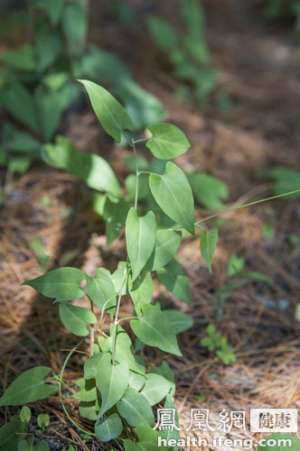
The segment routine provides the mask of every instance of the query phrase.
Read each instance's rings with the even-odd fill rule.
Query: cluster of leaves
[[[198,102],[202,103],[208,99],[212,94],[216,92],[217,82],[217,73],[211,64],[209,52],[206,42],[205,35],[205,20],[203,10],[199,1],[195,0],[186,1],[179,0],[179,8],[184,27],[182,34],[178,33],[168,21],[153,15],[148,22],[148,27],[153,38],[158,47],[167,55],[173,67],[176,76],[185,83],[181,89],[184,96],[188,98],[195,97]],[[217,98],[220,108],[227,110],[229,106],[229,97],[223,92],[218,94]]]
[[[87,9],[81,0],[54,0],[50,2],[46,0],[30,0],[30,23],[32,30],[32,41],[16,49],[6,51],[1,55],[0,88],[0,106],[9,116],[1,132],[0,143],[0,165],[7,166],[10,172],[22,173],[26,171],[31,161],[40,157],[43,143],[51,142],[61,122],[63,114],[81,93],[74,79],[82,77],[87,77],[94,80],[99,80],[110,87],[123,102],[134,119],[135,129],[140,129],[163,118],[165,112],[160,102],[134,82],[127,68],[117,57],[94,46],[86,44],[88,25]]]
[[[211,352],[213,352],[218,359],[226,365],[233,364],[236,360],[236,356],[226,337],[223,336],[217,329],[215,325],[211,324],[207,327],[206,336],[201,339],[200,344],[205,347]]]
[[[24,172],[32,160],[40,157],[41,144],[52,139],[59,125],[63,113],[78,94],[78,89],[76,85],[71,83],[71,76],[74,63],[83,50],[86,34],[86,11],[79,0],[66,3],[62,0],[47,2],[43,0],[35,0],[30,3],[32,22],[32,42],[23,45],[16,49],[5,51],[1,56],[0,103],[1,108],[6,111],[11,119],[4,125],[1,136],[1,148],[0,159],[2,165],[7,165],[11,172]]]
[[[265,5],[264,14],[267,19],[273,20],[273,19],[289,17],[295,19],[295,27],[298,32],[300,29],[300,0],[268,0]]]
[[[47,398],[57,392],[57,384],[46,380],[52,369],[45,367],[36,367],[26,371],[16,378],[8,388],[0,399],[0,406],[16,406],[25,404]],[[29,431],[29,425],[32,421],[32,414],[30,408],[24,405],[21,410],[19,415],[12,416],[9,422],[8,422],[0,428],[0,451],[12,450],[23,451],[51,451],[46,441],[36,440],[32,438],[28,439]],[[38,428],[42,430],[48,427],[50,420],[48,414],[39,414],[36,420]]]
[[[65,328],[76,336],[83,337],[90,335],[92,353],[84,366],[83,377],[77,381],[78,389],[75,394],[81,416],[94,423],[94,436],[104,442],[122,437],[126,451],[145,448],[156,449],[158,432],[152,430],[155,424],[153,408],[158,405],[174,408],[174,378],[170,369],[166,364],[147,372],[145,363],[137,350],[146,345],[177,356],[181,356],[176,335],[192,326],[192,317],[179,311],[163,308],[159,301],[153,301],[153,276],[157,277],[177,298],[186,303],[191,304],[191,294],[186,274],[175,258],[181,239],[187,234],[195,235],[195,227],[193,194],[188,179],[182,170],[170,160],[186,152],[189,147],[189,140],[174,124],[161,123],[149,127],[146,148],[155,158],[157,170],[142,171],[136,167],[134,199],[123,199],[121,186],[114,172],[106,161],[93,155],[88,156],[79,154],[69,145],[62,146],[63,151],[56,154],[56,146],[46,146],[46,159],[54,158],[58,167],[69,167],[70,171],[85,179],[90,187],[95,187],[105,194],[104,204],[126,202],[128,207],[119,228],[125,231],[127,260],[120,262],[113,273],[104,268],[98,268],[95,275],[91,276],[76,268],[65,267],[53,270],[33,280],[25,282],[44,296],[54,300],[58,305],[60,319]],[[133,122],[126,111],[111,94],[102,87],[90,81],[82,81],[90,99],[94,111],[105,131],[117,142],[128,141],[134,152],[136,139]],[[27,377],[26,372],[9,386],[0,401],[1,406],[20,405],[45,398],[57,387],[43,382],[50,369],[43,369],[35,388],[31,385],[35,378],[30,374],[31,384],[26,384],[22,378]],[[139,207],[140,180],[142,176],[147,178],[152,197],[153,209],[145,210],[145,206]],[[132,317],[120,319],[120,304],[125,299],[132,302],[134,312]],[[134,344],[127,329],[119,324],[126,321],[136,339]],[[110,317],[111,323],[107,333],[103,331],[103,321]],[[164,431],[164,435],[170,436],[175,431]],[[90,308],[85,301],[78,304],[82,300],[89,301]]]

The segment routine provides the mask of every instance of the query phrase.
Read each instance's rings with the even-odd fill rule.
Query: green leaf
[[[155,405],[164,399],[172,388],[173,384],[162,376],[154,373],[148,373],[145,385],[141,393],[148,401],[151,406]]]
[[[275,181],[274,194],[279,195],[295,190],[300,189],[300,172],[295,170],[290,169],[283,167],[274,167],[270,172],[270,177]],[[300,192],[292,195],[291,197],[300,197]]]
[[[37,443],[35,447],[35,451],[50,451],[50,449],[48,443],[46,441],[42,441],[38,443]]]
[[[167,316],[168,313],[168,320],[171,330],[176,334],[178,334],[191,328],[193,324],[193,320],[191,316],[176,310],[171,310],[167,309],[169,310],[164,310],[164,312]]]
[[[120,261],[118,264],[117,268],[112,275],[112,277],[115,287],[117,293],[120,294],[125,295],[127,292],[127,286],[124,282],[125,277],[127,272],[128,272],[127,265],[128,267],[127,262]]]
[[[116,303],[116,295],[117,295],[113,281],[111,275],[107,270],[103,268],[96,269],[96,275],[93,277],[88,277],[87,280],[86,290],[87,294],[94,304],[103,310],[105,310],[115,305]]]
[[[101,191],[106,191],[117,196],[120,194],[120,187],[117,178],[109,164],[104,159],[97,155],[91,154],[84,154],[78,151],[68,139],[62,136],[57,136],[55,145],[46,145],[44,148],[44,152],[43,157],[48,164],[57,168],[66,170],[73,175],[86,182],[87,186],[93,189]]]
[[[22,157],[20,157],[16,158],[11,158],[8,164],[8,170],[10,173],[23,174],[28,170],[31,162],[30,158]]]
[[[24,284],[30,286],[46,297],[52,298],[62,302],[76,299],[84,296],[84,292],[80,285],[83,281],[86,281],[87,276],[83,272],[76,268],[68,267],[63,267],[48,272],[40,277],[24,282]]]
[[[152,270],[156,271],[166,266],[173,258],[176,254],[180,244],[181,238],[180,234],[172,230],[165,229],[161,229],[157,231],[156,244],[155,249],[153,266]]]
[[[14,406],[21,405],[45,399],[57,392],[57,386],[44,383],[46,378],[50,372],[51,368],[40,366],[28,370],[19,375],[8,387],[0,399],[0,406]]]
[[[29,407],[25,406],[23,406],[20,412],[20,421],[21,419],[22,423],[26,423],[25,424],[30,422],[32,414],[31,413],[31,409]]]
[[[158,436],[159,438],[158,432],[149,426],[142,425],[137,427],[135,431],[138,437],[139,441],[137,442],[127,439],[123,441],[125,449],[125,451],[158,451]],[[161,447],[165,450],[171,451],[171,448]],[[176,449],[172,448],[172,451]]]
[[[70,332],[77,336],[87,336],[90,330],[89,327],[90,324],[95,324],[97,320],[95,315],[90,311],[85,308],[80,307],[67,304],[59,304],[59,315],[62,322],[66,329]]]
[[[148,24],[149,28],[153,38],[156,43],[161,49],[165,51],[169,51],[175,47],[177,43],[177,38],[176,34],[171,26],[167,22],[154,16],[149,19]]]
[[[59,126],[63,113],[65,110],[73,101],[77,96],[79,91],[77,85],[70,83],[65,83],[64,85],[55,91],[50,89],[45,86],[39,86],[35,92],[35,102],[39,119],[39,132],[43,137],[45,141],[50,141]]]
[[[50,423],[50,418],[48,414],[39,414],[37,418],[37,422],[38,426],[42,429],[44,429],[48,427]]]
[[[33,439],[25,440],[26,439],[21,439],[18,443],[18,451],[35,451],[35,447],[33,441]]]
[[[145,425],[154,426],[155,421],[153,413],[150,405],[146,398],[141,394],[135,390],[133,388],[129,387],[122,398],[117,404],[117,409],[119,413],[127,422],[130,426],[135,427],[141,425]]]
[[[157,271],[157,275],[160,282],[176,297],[180,300],[190,305],[192,302],[192,293],[188,278],[185,272],[180,264],[176,260],[172,260],[166,267]]]
[[[106,234],[107,242],[109,245],[117,238],[118,238],[122,230],[125,226],[127,216],[130,206],[128,202],[123,199],[119,199],[118,201],[112,200],[107,196],[104,203],[102,215],[105,221],[106,227]]]
[[[88,403],[97,402],[97,391],[94,380],[96,375],[95,369],[97,372],[100,368],[95,364],[93,370],[95,371],[91,372],[91,362],[95,357],[99,357],[98,364],[102,356],[100,354],[94,355],[89,359],[85,362],[84,369],[84,378],[78,379],[75,384],[80,388],[73,396],[73,398],[81,402]],[[91,381],[91,376],[92,374],[92,384]]]
[[[120,104],[109,92],[99,85],[86,80],[79,80],[84,86],[88,94],[94,111],[98,119],[105,131],[117,141],[120,142],[123,136],[125,130],[133,130],[134,128],[133,124],[129,116],[125,110]]]
[[[92,402],[94,403],[81,403],[79,407],[79,413],[81,417],[93,422],[97,421],[99,414],[99,407],[97,404],[97,403]]]
[[[156,367],[152,369],[152,372],[156,374],[158,374],[169,380],[170,382],[175,383],[175,376],[173,371],[167,362],[163,362],[159,367]]]
[[[300,440],[295,436],[291,434],[283,433],[274,433],[264,438],[264,444],[266,445],[261,445],[258,447],[258,451],[286,451],[289,449],[293,451],[300,451]],[[276,447],[275,443],[277,441],[278,445]],[[269,445],[268,443],[269,440]]]
[[[13,416],[7,423],[0,427],[0,451],[16,451],[18,446],[19,438],[19,434],[24,433],[24,426],[18,416]]]
[[[122,362],[126,363],[130,370],[134,371],[140,374],[144,374],[144,370],[143,366],[138,363],[135,358],[132,351],[132,343],[130,338],[126,332],[119,326],[117,330],[115,357],[116,362],[120,363]],[[112,352],[113,344],[113,325],[111,331],[111,337],[101,337],[99,340],[99,344],[100,348],[103,353],[107,353]]]
[[[197,201],[206,208],[214,210],[220,209],[224,208],[224,201],[228,199],[229,195],[229,190],[227,185],[217,178],[203,173],[193,173],[187,175],[192,188],[192,190]]]
[[[194,232],[194,203],[192,191],[184,172],[172,162],[167,162],[164,174],[160,175],[151,173],[150,178],[150,187],[153,197],[164,213],[172,219],[178,224],[193,234]]]
[[[119,437],[122,432],[123,428],[122,422],[119,415],[115,413],[103,420],[99,421],[95,424],[95,432],[96,436],[100,441],[104,442],[108,442]]]
[[[136,312],[140,313],[143,306],[151,303],[154,287],[151,275],[151,273],[147,273],[142,282],[138,285],[137,289],[136,287],[130,289],[130,295],[134,303]]]
[[[248,271],[246,272],[241,274],[241,276],[247,278],[252,279],[256,281],[265,283],[271,285],[273,284],[273,281],[271,277],[263,273],[255,271]]]
[[[15,50],[8,50],[2,54],[2,59],[5,64],[12,67],[14,70],[32,71],[35,69],[36,63],[35,58],[34,51],[32,46],[28,44],[24,44],[24,45]]]
[[[62,20],[62,26],[69,50],[74,54],[79,54],[83,49],[85,42],[87,31],[87,14],[86,7],[82,3],[78,1],[65,4]]]
[[[59,35],[52,32],[49,26],[46,28],[44,23],[40,30],[37,31],[35,36],[36,42],[36,51],[38,63],[38,70],[43,72],[48,68],[55,63],[61,52],[63,48],[62,42]]]
[[[202,231],[200,235],[200,248],[201,254],[203,258],[207,264],[209,271],[210,272],[212,272],[212,262],[213,258],[216,248],[218,240],[218,230],[217,228],[213,228],[211,229]]]
[[[160,436],[168,441],[173,439],[177,442],[180,438],[179,431],[179,420],[178,415],[174,401],[173,397],[172,395],[168,395],[164,404],[164,408],[169,409],[171,409],[175,411],[175,419],[174,423],[177,428],[170,428],[169,430],[163,431],[160,432]],[[171,450],[173,451],[177,451],[179,447],[175,447]]]
[[[151,138],[146,142],[146,147],[149,148],[154,156],[159,159],[167,160],[175,158],[181,155],[186,152],[190,148],[190,144],[187,138],[183,132],[179,128],[172,124],[168,123],[160,123],[148,127],[148,129],[151,134]]]
[[[15,128],[11,127],[8,132],[7,141],[5,138],[5,146],[6,148],[15,152],[19,154],[23,154],[32,158],[40,156],[41,143],[34,138],[30,133],[22,132]]]
[[[146,376],[130,371],[129,386],[137,391],[139,391],[144,387],[146,380]]]
[[[170,324],[168,318],[168,312],[162,311],[160,306],[157,302],[155,305],[148,305],[144,306],[142,315],[137,319],[130,322],[131,327],[136,336],[144,343],[147,345],[156,347],[162,350],[162,351],[171,353],[180,357],[181,353],[177,345],[176,333],[170,328]]]
[[[34,2],[34,6],[43,9],[48,15],[52,24],[52,25],[56,25],[61,17],[64,7],[64,0],[51,0],[51,3],[47,0],[37,0]]]
[[[124,78],[119,77],[117,84],[117,92],[120,99],[124,105],[134,125],[135,130],[141,130],[150,125],[158,122],[164,118],[165,114],[164,108],[157,98],[147,91],[141,88],[138,84],[128,77]],[[121,87],[119,85],[121,79]]]
[[[241,257],[236,256],[238,255],[232,255],[229,260],[228,262],[227,269],[227,275],[230,277],[236,276],[237,275],[243,270],[245,265],[245,260]]]
[[[35,132],[39,133],[39,127],[35,103],[30,92],[20,83],[14,82],[3,88],[0,92],[0,105],[7,111],[16,119],[28,127]]]
[[[102,403],[101,408],[99,413],[99,417],[103,416],[106,412],[120,400],[124,394],[128,386],[129,376],[129,372],[128,365],[124,362],[116,363],[112,364],[112,357],[110,353],[106,353],[108,354],[104,354],[101,360],[101,370],[96,376],[96,383],[97,387],[101,394]]]
[[[136,208],[131,208],[128,214],[125,227],[126,233],[126,242],[128,255],[132,271],[133,280],[134,282],[146,265],[152,254],[155,246],[156,234],[156,224],[155,215],[150,210],[144,217],[139,217]]]

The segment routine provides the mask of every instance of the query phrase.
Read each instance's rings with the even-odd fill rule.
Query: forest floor
[[[250,407],[300,408],[300,322],[295,319],[295,310],[299,302],[300,284],[300,247],[292,248],[288,239],[291,234],[299,234],[300,205],[298,200],[278,200],[255,207],[227,213],[220,231],[220,243],[216,254],[214,275],[210,275],[200,257],[198,241],[187,240],[181,247],[179,258],[191,280],[193,292],[193,308],[181,307],[193,315],[194,327],[180,338],[183,358],[176,358],[153,351],[149,353],[150,366],[164,359],[175,369],[177,384],[176,403],[181,415],[183,434],[192,408],[209,409],[213,422],[221,411],[245,411],[248,419]],[[184,167],[211,173],[227,183],[230,189],[230,203],[270,195],[270,189],[260,177],[261,172],[279,165],[300,170],[300,140],[299,117],[300,91],[300,62],[299,37],[286,26],[269,27],[259,15],[256,2],[233,0],[223,2],[208,0],[207,5],[207,31],[213,62],[219,71],[220,83],[231,96],[233,106],[225,118],[215,107],[204,108],[179,101],[174,94],[177,82],[161,66],[160,57],[138,27],[133,30],[119,30],[116,24],[101,24],[101,46],[119,53],[130,66],[134,75],[141,84],[160,99],[166,108],[169,120],[179,125],[189,135],[193,149],[180,162]],[[44,166],[35,166],[19,180],[11,181],[4,207],[0,212],[0,365],[1,379],[4,388],[17,373],[37,364],[46,364],[59,372],[67,352],[74,344],[74,339],[64,332],[57,319],[56,308],[50,301],[38,299],[31,288],[22,286],[23,281],[41,274],[42,270],[30,244],[35,237],[44,242],[52,267],[63,265],[80,267],[90,273],[103,264],[113,269],[123,252],[121,240],[108,249],[105,240],[103,223],[90,209],[90,193],[82,184],[65,174]],[[233,253],[245,258],[247,271],[262,271],[273,279],[272,287],[255,282],[235,291],[227,300],[219,328],[232,345],[237,357],[236,364],[224,366],[198,344],[214,316],[216,291],[226,281],[226,263]],[[81,150],[95,152],[109,159],[121,178],[127,174],[122,158],[126,153],[108,143],[90,110],[71,114],[67,119],[64,130]],[[95,445],[86,446],[61,412],[59,400],[54,397],[48,403],[38,403],[37,410],[52,413],[51,427],[47,433],[53,448],[59,450],[64,443],[76,444],[81,450],[96,450]],[[76,358],[65,374],[71,382],[80,375],[80,358]],[[226,436],[234,438],[251,436],[248,427],[246,431],[231,430]],[[274,237],[266,238],[262,232],[265,223],[274,227]],[[177,301],[162,293],[170,304]],[[72,412],[73,405],[67,399],[67,404]]]

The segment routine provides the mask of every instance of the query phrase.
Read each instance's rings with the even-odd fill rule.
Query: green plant
[[[206,336],[201,339],[200,344],[205,347],[211,352],[213,352],[218,359],[226,365],[233,364],[236,360],[236,356],[232,348],[229,344],[226,337],[225,337],[217,330],[215,325],[211,324],[207,327]]]
[[[50,383],[46,383],[46,378],[50,372],[50,368],[42,367],[36,367],[21,374],[10,386],[1,398],[0,405],[19,405],[23,403],[29,403],[40,399],[44,399],[51,395],[56,393],[58,387]],[[13,415],[7,423],[0,427],[0,451],[51,451],[47,442],[31,437],[29,425],[32,420],[32,413],[30,408],[26,405],[21,408],[19,415]],[[39,415],[37,419],[38,425],[41,427],[39,418],[43,415]],[[47,414],[42,422],[42,425],[46,424],[45,421]]]
[[[134,197],[124,199],[121,185],[108,163],[100,157],[81,154],[68,143],[64,142],[58,155],[54,146],[47,146],[45,152],[48,159],[54,158],[57,165],[61,167],[69,166],[69,170],[85,180],[88,185],[104,192],[104,204],[126,205],[126,211],[119,223],[118,231],[124,230],[127,253],[127,259],[119,262],[115,271],[111,273],[106,268],[98,268],[94,277],[76,268],[66,267],[55,269],[33,280],[25,282],[44,296],[57,302],[61,322],[68,331],[79,337],[89,337],[90,357],[85,361],[82,377],[76,382],[77,388],[74,397],[79,403],[80,415],[91,423],[91,429],[84,429],[84,433],[101,441],[122,440],[126,451],[138,446],[148,449],[156,449],[158,435],[169,432],[152,430],[155,424],[154,407],[160,405],[175,409],[174,400],[175,386],[173,373],[166,364],[147,372],[146,365],[138,351],[146,345],[181,357],[176,335],[192,326],[192,320],[189,315],[162,306],[161,302],[153,299],[153,275],[182,301],[191,304],[191,295],[187,276],[175,258],[182,236],[195,234],[194,203],[191,187],[184,172],[170,160],[186,152],[190,145],[184,134],[172,124],[162,123],[149,127],[149,137],[140,139],[134,131],[134,124],[126,111],[108,91],[92,82],[82,81],[97,117],[105,131],[117,142],[127,142],[132,149],[136,164],[139,160],[137,144],[145,141],[146,148],[155,158],[152,170],[142,170],[136,166]],[[50,372],[50,368],[34,368],[20,375],[6,390],[0,400],[0,407],[27,404],[54,394],[58,389],[63,408],[70,421],[74,422],[64,404],[64,391],[69,389],[64,382],[64,371],[74,351],[67,356],[60,375],[53,378],[50,384],[45,380]],[[139,202],[142,178],[146,177],[150,187],[153,209]],[[120,316],[120,306],[125,301],[132,304],[133,312],[129,318]],[[135,347],[131,338],[135,336]]]
[[[157,99],[134,82],[127,67],[114,55],[87,44],[88,15],[82,0],[57,0],[50,2],[43,0],[30,0],[29,7],[31,41],[14,50],[8,50],[1,54],[0,79],[0,106],[7,114],[5,123],[0,134],[0,166],[6,166],[9,172],[23,174],[33,160],[41,158],[42,144],[52,142],[61,123],[64,113],[81,93],[75,82],[76,78],[85,77],[101,82],[110,87],[123,102],[134,119],[134,127],[138,130],[165,117],[163,107]]]
[[[173,26],[164,19],[154,16],[149,19],[148,26],[150,33],[158,47],[167,54],[170,62],[174,68],[175,75],[186,84],[181,87],[181,92],[186,96],[190,97],[191,91],[199,103],[204,102],[216,92],[217,82],[217,73],[211,63],[208,49],[205,37],[205,22],[204,13],[200,3],[196,0],[188,0],[190,1],[179,0],[179,8],[184,27],[184,31],[181,33],[177,32]],[[220,107],[227,111],[229,105],[229,98],[224,92],[220,92],[217,97]],[[188,87],[192,87],[192,91]]]
[[[300,0],[268,0],[265,5],[264,14],[266,18],[271,20],[284,17],[290,17],[295,19],[295,27],[298,32],[300,29]]]
[[[48,414],[39,414],[37,418],[37,423],[38,425],[42,430],[47,428],[49,426],[50,422],[50,418]]]

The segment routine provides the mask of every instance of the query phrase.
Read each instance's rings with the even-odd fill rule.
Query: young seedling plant
[[[192,326],[192,317],[179,311],[163,307],[160,301],[153,300],[153,279],[155,275],[171,291],[186,303],[191,303],[191,296],[187,283],[187,277],[175,257],[183,235],[195,235],[194,201],[192,191],[187,177],[181,168],[171,160],[187,152],[190,145],[184,133],[173,124],[161,123],[149,127],[144,137],[135,136],[133,123],[127,112],[115,98],[104,88],[91,81],[81,81],[87,93],[94,111],[104,130],[117,142],[128,142],[135,158],[134,197],[131,204],[124,198],[120,184],[110,165],[99,157],[96,174],[95,167],[83,165],[81,169],[89,182],[97,178],[102,186],[104,208],[112,205],[126,207],[127,211],[117,229],[124,230],[127,255],[125,260],[119,262],[116,270],[112,273],[105,268],[98,268],[94,276],[89,275],[77,268],[65,267],[52,270],[35,279],[25,282],[45,297],[57,303],[61,322],[68,331],[79,337],[89,337],[90,357],[85,361],[82,378],[77,381],[77,390],[73,398],[79,401],[80,416],[91,422],[91,428],[83,428],[74,421],[64,404],[64,371],[76,348],[67,357],[60,375],[53,375],[50,368],[38,367],[25,371],[7,388],[0,400],[0,406],[21,406],[49,397],[58,391],[64,411],[71,422],[86,436],[105,442],[116,440],[122,443],[126,451],[143,449],[156,450],[159,435],[170,438],[179,436],[176,428],[170,431],[160,431],[156,424],[155,411],[158,407],[175,409],[174,398],[175,391],[174,378],[168,365],[164,364],[148,372],[144,362],[135,350],[143,346],[154,347],[178,357],[182,355],[177,340],[177,335]],[[145,171],[139,168],[138,147],[143,141],[155,160],[154,169]],[[139,203],[142,176],[148,180],[153,201],[153,210]],[[121,317],[121,306],[131,302],[133,311],[130,317]],[[11,451],[17,449],[15,437],[11,442]],[[17,431],[20,423],[14,419]],[[212,259],[212,253],[208,252],[208,259]],[[62,160],[67,156],[62,154]]]

